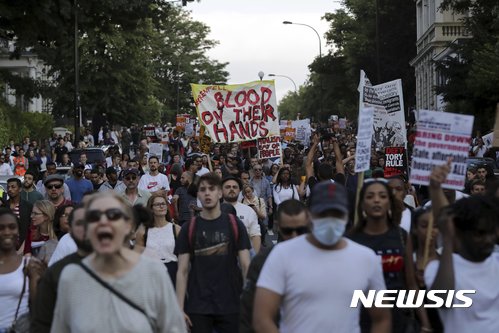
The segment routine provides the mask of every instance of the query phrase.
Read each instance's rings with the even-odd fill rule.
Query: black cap
[[[138,169],[134,168],[128,168],[130,169],[125,169],[123,172],[123,177],[125,177],[130,174],[132,174],[138,176],[140,173]]]
[[[112,166],[107,168],[105,173],[107,174],[105,175],[110,174],[117,174],[117,170],[113,167]]]

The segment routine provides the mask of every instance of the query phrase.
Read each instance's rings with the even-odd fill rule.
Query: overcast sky
[[[321,37],[323,55],[329,48],[326,44],[324,36],[329,27],[326,21],[321,19],[326,12],[333,12],[340,7],[339,1],[323,0],[204,0],[200,2],[189,2],[187,7],[192,13],[193,19],[206,23],[211,29],[210,39],[219,40],[219,45],[209,52],[211,58],[224,62],[229,62],[227,69],[230,74],[229,83],[241,83],[259,80],[258,72],[263,70],[266,79],[272,79],[266,75],[271,73],[289,76],[299,86],[305,82],[309,74],[308,66],[319,53],[319,39],[313,30],[305,26],[281,24],[285,20],[309,25],[315,28]],[[285,93],[294,89],[292,82],[285,78],[274,78],[276,82],[277,97],[279,101]]]

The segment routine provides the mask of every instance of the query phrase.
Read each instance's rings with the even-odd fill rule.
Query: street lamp
[[[283,77],[288,79],[293,83],[294,87],[295,93],[297,92],[297,86],[293,79],[288,76],[284,75],[272,74],[268,74],[269,77]]]
[[[319,34],[316,29],[311,26],[306,24],[293,22],[289,21],[283,21],[283,24],[289,25],[293,24],[294,25],[298,25],[305,26],[313,30],[316,34],[318,38],[319,42],[319,57],[322,58],[322,54],[321,50],[322,48],[321,43],[321,39]]]
[[[78,31],[78,4],[77,0],[74,0],[74,71],[75,77],[74,105],[75,129],[74,133],[74,137],[75,147],[78,147],[80,134],[81,113],[79,99],[79,57],[78,40],[79,36]]]
[[[322,59],[322,52],[321,39],[319,34],[316,29],[311,26],[306,24],[293,22],[289,21],[283,21],[283,24],[288,25],[292,24],[295,25],[299,25],[307,27],[313,30],[317,36],[319,41],[319,58]],[[322,77],[318,71],[318,75],[320,90],[320,103],[319,101],[320,109],[319,114],[322,115],[323,111],[323,94],[324,96],[323,88]],[[320,62],[320,66],[322,67],[322,62]]]
[[[265,75],[263,71],[259,71],[258,74],[259,77],[262,82],[264,76]]]

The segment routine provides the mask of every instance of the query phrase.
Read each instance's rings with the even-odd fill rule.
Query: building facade
[[[441,11],[439,8],[443,0],[416,0],[417,29],[417,55],[411,62],[411,66],[415,67],[416,83],[416,109],[426,109],[431,110],[444,111],[445,105],[442,96],[436,94],[435,87],[443,82],[444,78],[439,75],[436,69],[435,62],[451,55],[451,50],[449,45],[463,38],[469,37],[462,21],[463,15],[457,14],[451,11]]]
[[[6,69],[15,75],[26,77],[36,80],[48,80],[46,73],[47,73],[47,68],[42,60],[39,59],[36,54],[29,52],[23,52],[18,59],[9,57],[14,48],[14,42],[0,39],[0,69]],[[5,85],[1,85],[2,89],[0,92],[1,97],[6,100],[9,104],[17,107],[26,112],[51,112],[50,100],[45,100],[41,97],[29,99],[18,93],[6,84]]]

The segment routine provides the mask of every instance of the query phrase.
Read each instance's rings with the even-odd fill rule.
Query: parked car
[[[495,176],[499,176],[499,171],[496,167],[496,162],[494,159],[487,157],[469,157],[467,160],[467,168],[473,167],[475,169],[480,166],[486,166],[487,170],[491,170],[493,171]]]

